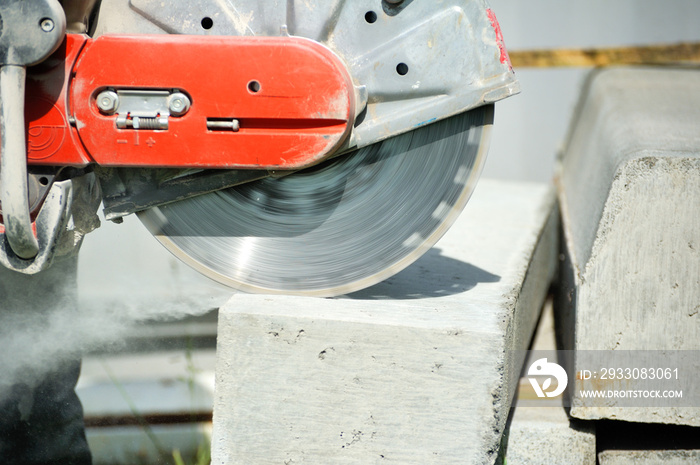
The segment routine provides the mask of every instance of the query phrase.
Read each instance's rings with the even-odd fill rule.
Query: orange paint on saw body
[[[349,134],[355,112],[352,80],[341,60],[324,46],[310,40],[291,37],[227,37],[170,35],[126,36],[105,36],[95,39],[68,35],[66,51],[82,47],[79,53],[68,54],[63,68],[69,83],[58,96],[45,91],[46,76],[37,75],[28,77],[28,95],[39,101],[53,100],[53,111],[28,111],[28,127],[29,163],[51,165],[82,165],[92,162],[105,166],[296,169],[317,163],[338,149]],[[98,109],[96,98],[104,90],[121,91],[176,91],[188,96],[192,105],[184,115],[168,117],[168,129],[118,129],[115,116]],[[63,127],[64,134],[51,134],[30,128],[62,126],[55,110],[64,112],[64,121],[73,121],[73,127]],[[238,131],[213,129],[206,123],[237,120]],[[79,135],[79,143],[65,136],[75,132]],[[41,121],[52,117],[50,124]]]

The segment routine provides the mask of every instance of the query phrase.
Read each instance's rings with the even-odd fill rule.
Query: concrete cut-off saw
[[[37,273],[51,265],[57,239],[74,204],[64,184],[72,178],[93,172],[99,181],[105,218],[117,222],[135,212],[153,235],[178,258],[217,281],[245,291],[330,296],[365,288],[402,270],[432,246],[457,218],[472,192],[486,155],[494,103],[519,91],[495,15],[483,0],[46,0],[0,0],[0,198],[2,205],[0,264],[17,272]]]

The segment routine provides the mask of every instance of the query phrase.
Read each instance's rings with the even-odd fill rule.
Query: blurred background
[[[81,253],[79,282],[83,312],[102,313],[103,329],[83,348],[88,351],[78,391],[84,404],[95,463],[164,463],[173,460],[173,449],[181,449],[184,463],[196,463],[196,449],[206,442],[210,424],[214,379],[213,371],[216,329],[216,310],[233,292],[203,277],[173,258],[132,215],[119,225],[104,221],[101,228],[87,236]],[[544,0],[489,0],[499,20],[508,50],[515,56],[522,50],[595,48],[700,42],[700,2],[693,0],[590,0],[583,2]],[[583,83],[592,67],[526,68],[513,63],[523,92],[497,104],[491,147],[482,176],[519,182],[552,183],[556,158],[565,138]],[[208,463],[200,456],[200,463]]]
[[[650,0],[591,0],[583,2],[546,0],[519,1],[515,0],[489,0],[502,28],[506,45],[510,53],[524,50],[598,48],[691,42],[700,42],[700,29],[696,26],[700,15],[700,2],[693,0],[670,0],[662,2]],[[494,128],[489,156],[483,173],[484,177],[524,181],[550,182],[555,158],[565,139],[581,88],[590,68],[516,68],[516,73],[522,87],[521,95],[497,103]]]

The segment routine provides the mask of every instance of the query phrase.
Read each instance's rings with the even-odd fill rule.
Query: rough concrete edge
[[[224,443],[227,437],[219,433],[222,422],[219,417],[223,401],[223,397],[218,389],[222,382],[221,377],[229,371],[230,363],[219,356],[222,352],[223,348],[223,343],[221,338],[217,337],[215,366],[214,371],[214,387],[212,407],[212,428],[210,438],[210,454],[211,460],[210,464],[214,465],[215,461],[220,459],[220,465],[226,464],[229,459],[228,455],[224,454],[219,454],[223,457],[217,457],[218,452],[226,449]],[[217,327],[217,334],[223,325],[230,326],[234,316],[223,310],[223,306],[219,311]],[[234,294],[231,299],[235,298]]]
[[[659,160],[667,158],[697,160],[698,156],[692,156],[688,153],[663,153],[647,150],[643,150],[634,153],[618,165],[613,177],[611,185],[603,205],[601,215],[598,221],[596,232],[588,259],[585,264],[578,264],[578,268],[581,272],[580,277],[580,284],[585,283],[588,272],[595,263],[595,259],[606,244],[606,240],[610,232],[614,227],[618,215],[625,203],[624,198],[628,190],[627,186],[641,178],[638,168],[639,164],[652,168]]]
[[[518,465],[555,464],[563,464],[596,465],[597,451],[596,429],[595,422],[589,421],[584,421],[568,417],[563,407],[559,407],[562,413],[568,420],[568,425],[561,423],[559,427],[567,427],[575,432],[571,437],[571,439],[579,438],[578,444],[589,449],[584,456],[577,457],[578,461],[570,457],[564,462],[552,456],[544,456],[539,449],[536,454],[539,460],[528,457],[525,462],[514,462]],[[521,417],[518,421],[521,429],[518,435],[522,437],[523,432],[533,434],[539,434],[539,436],[532,439],[536,445],[538,440],[542,443],[543,435],[557,427],[558,423],[545,420],[523,420]],[[508,451],[509,429],[504,435],[503,443],[506,449],[499,456],[499,460],[495,463],[498,465],[508,465]],[[556,407],[525,407],[528,408],[538,408],[551,409]],[[516,449],[519,453],[522,449],[522,445],[517,445]],[[561,454],[569,454],[568,450]],[[531,427],[527,428],[528,423]]]
[[[652,407],[596,407],[574,406],[570,410],[570,416],[578,420],[585,421],[603,420],[620,421],[643,424],[667,425],[689,427],[700,427],[700,422],[696,421],[687,421],[681,423],[668,420],[670,411],[679,418],[684,418],[689,409],[700,410],[700,407],[678,407],[674,408],[664,407],[660,408]],[[634,411],[633,415],[629,414]]]
[[[573,233],[571,225],[572,223],[572,215],[570,210],[565,187],[559,173],[563,169],[563,165],[556,168],[558,172],[555,178],[555,183],[557,194],[560,216],[560,249],[562,253],[566,253],[573,271],[574,284],[577,286],[581,283],[581,271],[578,265],[579,261],[577,260]]]
[[[576,190],[576,183],[571,187],[568,173],[580,168],[580,160],[594,158],[605,161],[604,154],[597,150],[590,154],[592,141],[588,137],[581,143],[581,131],[597,131],[596,124],[605,114],[598,108],[601,103],[601,97],[598,82],[605,78],[608,68],[594,70],[586,76],[568,128],[565,140],[555,162],[554,171],[554,183],[556,187],[563,222],[567,225],[571,225],[574,217],[572,209],[576,208],[575,196],[566,195],[568,190]],[[572,251],[573,263],[579,263],[583,257],[578,257],[574,246],[578,230],[574,227],[569,227],[564,237]],[[583,164],[584,168],[592,165],[596,166],[603,176],[612,180],[617,167],[605,163]],[[595,204],[600,203],[596,217],[602,212],[604,202],[607,197],[607,191],[605,196],[600,199],[596,198]],[[600,180],[599,185],[611,184]],[[597,134],[602,138],[606,134]],[[575,180],[580,182],[578,175]],[[588,115],[593,114],[595,118]]]
[[[670,153],[648,150],[641,150],[630,155],[618,164],[612,178],[611,184],[603,203],[601,214],[595,226],[595,232],[591,245],[591,250],[585,263],[581,263],[576,256],[576,249],[574,242],[572,225],[575,221],[566,201],[566,189],[561,184],[557,185],[558,195],[560,202],[563,238],[562,243],[562,253],[567,254],[573,268],[576,287],[583,285],[591,269],[596,263],[596,259],[607,244],[607,239],[610,233],[614,229],[617,217],[625,205],[625,196],[629,190],[628,186],[642,178],[640,174],[639,165],[653,167],[658,161],[669,158],[694,162],[700,158],[689,153],[676,152]]]
[[[531,264],[546,254],[549,265],[546,282],[552,285],[558,280],[560,264],[560,250],[564,246],[561,231],[561,213],[555,188],[552,188],[553,207],[549,217],[544,227],[527,273],[534,269]],[[594,424],[569,417],[571,427],[593,436],[595,442],[595,429]],[[540,313],[539,309],[544,305],[548,293],[545,292],[532,321],[530,336],[534,334]],[[520,295],[532,289],[533,280],[527,276]],[[511,382],[517,383],[511,390],[514,397],[521,371],[513,369],[511,373],[516,374]],[[499,453],[496,464],[505,465],[507,460],[507,455]],[[512,345],[511,350],[523,350],[529,347],[529,339],[526,346],[517,347],[517,341],[511,340]],[[501,442],[501,447],[508,447],[504,441],[507,437],[507,431],[504,429]],[[595,449],[588,462],[584,461],[583,463],[595,464]],[[547,251],[542,251],[544,243],[552,244]],[[516,313],[516,319],[523,316],[523,312]],[[521,369],[523,361],[512,361],[518,363]],[[551,236],[543,241],[545,235]],[[517,301],[521,303],[522,299]],[[541,463],[549,463],[545,461]]]
[[[630,72],[646,83],[643,70],[659,72],[657,68],[620,66],[594,70],[586,77],[568,132],[565,144],[555,163],[555,180],[559,193],[560,202],[569,226],[567,234],[572,237],[573,257],[579,271],[583,270],[590,259],[597,236],[598,224],[603,220],[606,202],[623,166],[632,160],[662,154],[667,157],[679,154],[653,146],[640,146],[630,143],[620,145],[620,133],[627,134],[643,130],[635,125],[633,109],[627,108],[631,98],[639,96],[616,92],[616,74]],[[655,93],[661,94],[663,89]]]
[[[581,263],[580,258],[576,254],[574,234],[576,215],[572,214],[567,197],[567,190],[560,176],[563,165],[558,166],[558,174],[555,181],[560,214],[560,263],[557,294],[554,313],[558,315],[556,332],[559,338],[567,335],[567,339],[558,339],[561,350],[573,350],[576,346],[577,339],[576,328],[576,309],[578,301],[578,288],[585,282],[586,272],[592,259],[601,248],[605,246],[605,241],[607,234],[615,220],[615,212],[619,211],[619,196],[614,195],[617,186],[624,181],[625,168],[631,164],[637,163],[641,160],[649,157],[649,153],[641,152],[619,164],[612,176],[610,187],[603,201],[600,217],[592,220],[597,222],[595,226],[595,232],[591,245],[592,249],[585,263]]]
[[[644,464],[653,465],[665,463],[686,464],[694,464],[700,462],[700,450],[678,449],[672,450],[605,450],[598,453],[598,460],[601,465],[609,464],[613,465],[617,464],[620,465],[638,463],[642,459]],[[681,462],[674,461],[681,460]],[[675,460],[672,462],[668,461]]]
[[[529,259],[522,269],[522,285],[507,295],[508,304],[513,309],[512,313],[506,310],[505,315],[512,315],[505,320],[503,325],[505,337],[504,350],[515,354],[519,351],[525,351],[529,346],[551,285],[557,273],[557,260],[559,248],[558,229],[560,215],[554,188],[550,188],[546,199],[539,212],[542,216],[542,222],[532,249],[528,250]],[[502,375],[502,383],[493,392],[494,429],[499,439],[494,450],[487,451],[491,463],[497,463],[507,422],[510,415],[525,357],[504,357],[504,364],[509,362],[509,366],[502,366],[498,368]],[[497,394],[498,389],[505,392],[499,401]]]

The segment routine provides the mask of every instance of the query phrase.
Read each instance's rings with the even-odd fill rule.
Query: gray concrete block
[[[700,125],[700,72],[692,70],[630,68],[606,70],[593,75],[585,89],[559,171],[558,193],[561,206],[564,237],[564,250],[568,264],[562,277],[562,300],[558,310],[563,325],[560,333],[565,349],[592,350],[700,350]],[[700,408],[583,408],[575,396],[571,415],[578,418],[613,418],[631,421],[700,425]]]
[[[556,226],[558,218],[551,189],[544,185],[481,181],[463,215],[439,243],[420,260],[396,276],[369,289],[341,298],[328,299],[237,294],[220,310],[212,448],[213,464],[360,464],[383,463],[419,464],[494,463],[522,364],[514,349],[526,350],[556,266]]]
[[[700,463],[700,450],[675,450],[653,451],[625,450],[608,450],[601,452],[598,456],[600,465],[688,465]]]
[[[512,419],[504,437],[505,459],[503,463],[509,465],[596,465],[596,438],[593,423],[579,420],[570,420],[563,407],[525,407],[517,406],[514,411]]]
[[[529,397],[524,392],[532,389],[526,378],[521,378],[519,391],[502,442],[499,462],[504,465],[596,465],[596,435],[594,422],[570,419],[559,399],[558,405],[554,406],[550,402],[543,406],[525,406],[521,404],[521,399]],[[531,351],[554,351],[556,347],[554,318],[551,298],[545,305],[536,330],[531,347]],[[535,361],[531,353],[526,362],[526,367]]]

